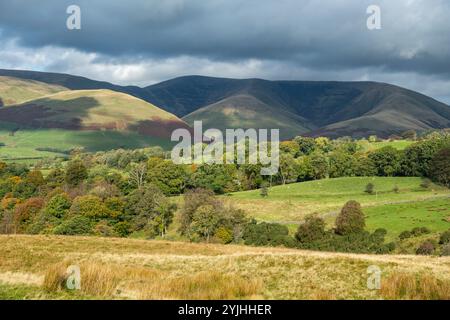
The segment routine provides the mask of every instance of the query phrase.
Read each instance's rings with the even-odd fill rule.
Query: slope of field
[[[99,130],[103,129],[123,131],[128,130],[159,137],[169,137],[174,127],[187,125],[173,115],[140,99],[110,90],[76,90],[74,91],[66,91],[58,93],[18,105],[5,107],[0,110],[0,119],[5,122],[11,122],[38,128],[53,128]]]
[[[269,194],[268,198],[262,198],[258,190],[235,193],[228,197],[229,201],[241,208],[257,219],[265,221],[274,221],[284,223],[298,223],[308,214],[315,212],[334,216],[348,200],[355,200],[361,203],[363,208],[407,201],[418,201],[438,197],[450,195],[449,189],[434,185],[429,189],[420,188],[421,179],[412,177],[351,177],[349,178],[327,179],[273,187],[269,189]],[[364,192],[366,185],[370,182],[375,185],[376,194],[370,195]],[[396,185],[399,189],[398,193],[392,191]]]
[[[388,231],[387,238],[392,240],[404,231],[409,231],[416,227],[427,227],[433,233],[439,233],[450,229],[450,194],[447,198],[408,202],[399,204],[384,205],[365,208],[366,221],[367,229],[373,231],[379,228],[383,228]]]
[[[249,95],[241,94],[225,99],[200,109],[183,118],[187,122],[192,126],[195,121],[203,121],[203,129],[215,128],[223,131],[228,128],[238,128],[247,129],[251,128],[258,129],[280,129],[280,135],[281,139],[288,139],[297,135],[308,132],[315,127],[307,122],[309,121],[297,115],[283,110],[275,113],[271,107],[254,97]]]
[[[57,85],[52,85],[42,82],[31,80],[24,80],[17,78],[8,77],[0,76],[0,107],[12,105],[21,103],[41,97],[63,91],[67,90],[67,88]]]
[[[25,158],[42,157],[64,153],[76,147],[82,147],[89,151],[106,150],[122,147],[127,148],[137,148],[152,145],[160,145],[164,147],[169,145],[172,131],[178,128],[190,128],[187,124],[175,116],[157,107],[135,97],[109,90],[76,90],[72,91],[64,91],[21,104],[0,108],[0,141],[6,145],[0,148],[2,158]]]
[[[438,278],[448,284],[450,277],[450,258],[434,258],[430,257],[365,255],[311,252],[278,248],[255,248],[246,246],[201,244],[123,239],[86,237],[31,236],[1,236],[0,257],[0,298],[75,299],[85,298],[116,299],[236,299],[246,298],[273,299],[357,299],[404,298],[400,296],[393,296],[393,281],[396,277],[410,275],[410,277],[426,276],[428,281]],[[81,273],[81,291],[72,292],[52,287],[59,275],[64,274],[68,265],[79,265]],[[367,267],[376,264],[382,271],[382,290],[368,290],[367,285]],[[437,297],[435,293],[436,287],[431,287],[427,298]],[[445,298],[445,291],[439,298]]]

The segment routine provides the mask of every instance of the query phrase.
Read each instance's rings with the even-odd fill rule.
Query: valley
[[[391,299],[449,299],[450,195],[448,172],[449,137],[450,107],[423,95],[392,85],[368,82],[333,82],[242,80],[192,76],[177,78],[147,87],[124,87],[69,75],[0,69],[0,299]],[[175,164],[170,160],[171,132],[181,128],[192,131],[193,121],[203,121],[204,128],[281,128],[280,167],[273,177],[262,176],[259,165],[239,164]],[[82,270],[82,289],[73,291],[64,287],[67,267],[74,265]],[[367,284],[367,271],[372,265],[382,270],[381,289],[369,290]]]

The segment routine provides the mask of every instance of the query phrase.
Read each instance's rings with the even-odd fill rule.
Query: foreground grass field
[[[90,237],[24,236],[0,236],[0,298],[5,299],[176,299],[314,299],[390,299],[401,298],[450,299],[450,258],[403,256],[383,256],[311,252],[278,248],[256,248],[244,246],[203,244]],[[81,291],[71,292],[60,288],[59,284],[68,265],[79,265],[81,270]],[[367,285],[367,267],[375,265],[382,269],[382,290],[368,290]]]
[[[344,178],[320,180],[274,187],[270,188],[268,198],[262,198],[259,190],[235,193],[228,197],[229,201],[248,212],[252,216],[260,220],[284,223],[298,223],[308,214],[316,212],[334,217],[337,211],[349,200],[355,200],[361,203],[364,209],[370,207],[406,202],[412,202],[441,197],[450,196],[450,190],[433,184],[428,190],[421,187],[421,179],[413,177],[351,177]],[[374,184],[376,193],[372,196],[364,192],[366,186],[369,182]],[[393,190],[395,186],[399,189],[397,193]]]

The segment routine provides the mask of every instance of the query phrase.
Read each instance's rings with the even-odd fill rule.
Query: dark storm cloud
[[[0,2],[0,27],[3,31],[3,37],[17,38],[20,45],[30,47],[54,46],[74,48],[84,52],[93,52],[123,60],[152,58],[157,59],[184,56],[206,58],[215,61],[238,61],[244,59],[256,59],[288,62],[293,65],[320,70],[376,67],[392,71],[413,72],[450,76],[450,23],[447,18],[450,12],[450,1],[442,0],[369,1],[353,0],[301,1],[297,0],[266,1],[258,0],[207,0],[122,1],[52,0],[34,2],[18,0]],[[68,31],[65,27],[66,9],[69,4],[78,4],[82,11],[82,31]],[[382,11],[382,30],[370,31],[366,28],[366,7],[373,3],[380,4]]]

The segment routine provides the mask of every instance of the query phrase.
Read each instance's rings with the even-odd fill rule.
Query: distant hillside
[[[35,128],[56,128],[72,130],[99,130],[132,131],[140,134],[163,138],[169,138],[173,130],[180,127],[189,127],[185,123],[175,116],[151,104],[132,96],[109,90],[75,90],[61,92],[17,105],[0,108],[0,118],[2,122],[9,122]]]
[[[104,89],[108,89],[129,94],[136,96],[139,96],[139,92],[143,89],[133,86],[120,86],[109,83],[109,82],[93,80],[83,77],[59,73],[42,72],[19,70],[10,70],[0,69],[0,76],[12,77],[20,79],[33,80],[49,84],[61,86],[71,90],[83,90]]]
[[[182,117],[191,124],[196,119],[201,119],[212,126],[231,125],[244,127],[257,124],[279,126],[284,137],[291,137],[297,134],[304,134],[305,128],[310,130],[307,135],[348,136],[360,137],[375,134],[384,137],[410,129],[421,130],[450,127],[450,107],[424,95],[393,85],[371,82],[321,82],[299,81],[269,81],[257,79],[239,80],[191,76],[171,80],[146,88],[162,108]],[[250,112],[252,121],[247,121]],[[246,97],[247,102],[243,102],[242,96]],[[268,124],[267,119],[271,120]]]
[[[26,71],[0,70],[0,75],[40,81],[65,87],[71,89],[108,89],[129,94],[151,103],[191,123],[195,120],[203,120],[207,127],[224,128],[280,128],[282,138],[290,138],[296,135],[305,134],[314,136],[321,135],[334,137],[351,135],[357,138],[374,134],[384,137],[410,129],[421,130],[450,127],[450,107],[422,94],[389,84],[371,82],[281,81],[270,81],[258,79],[232,79],[191,76],[176,78],[143,88],[132,86],[124,87],[80,77],[53,73],[46,73]]]
[[[47,95],[56,93],[62,91],[67,90],[67,88],[57,85],[53,85],[42,82],[35,81],[31,80],[23,80],[18,78],[14,78],[10,77],[0,76],[0,107],[21,103],[30,100],[35,99]]]
[[[197,110],[182,119],[192,125],[195,120],[202,120],[204,127],[224,130],[228,128],[253,128],[257,129],[274,128],[282,128],[281,134],[283,138],[287,138],[306,133],[314,129],[313,125],[309,124],[307,120],[293,113],[283,110],[278,110],[275,115],[273,108],[269,105],[259,100],[253,96],[241,94],[243,95],[235,95]]]

